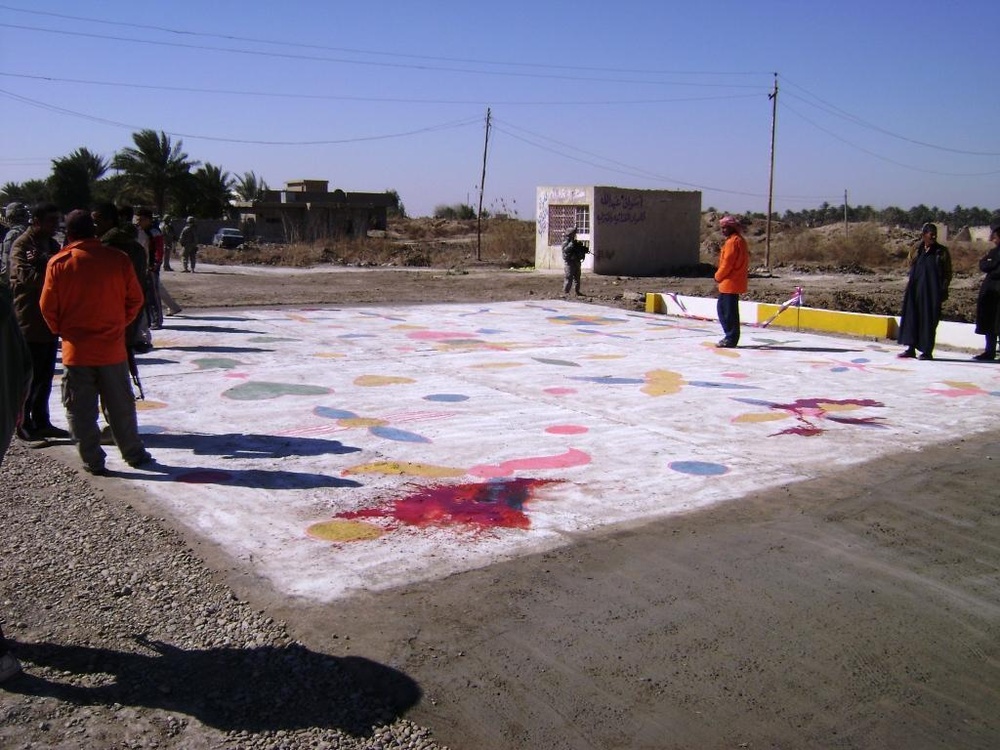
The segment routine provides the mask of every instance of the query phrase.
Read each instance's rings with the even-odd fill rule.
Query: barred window
[[[590,234],[590,211],[589,206],[583,205],[549,205],[548,240],[548,245],[561,245],[565,232],[571,228],[576,227],[579,234]]]

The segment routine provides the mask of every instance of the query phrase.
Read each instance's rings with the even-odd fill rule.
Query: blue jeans
[[[734,347],[738,344],[740,337],[739,295],[731,293],[720,293],[717,302],[718,317],[723,331],[725,341]]]

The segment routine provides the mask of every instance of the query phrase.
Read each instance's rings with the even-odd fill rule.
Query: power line
[[[202,93],[206,94],[330,101],[355,101],[381,103],[472,105],[486,104],[484,100],[434,99],[367,97],[340,95],[238,90],[158,85],[129,82],[100,81],[6,72],[0,70],[0,76],[57,83],[184,93]],[[726,100],[758,97],[759,93],[711,96],[644,99],[612,100],[547,100],[531,100],[495,101],[491,103],[507,106],[525,105],[558,106],[638,105]]]
[[[494,119],[494,129],[531,146],[558,156],[609,171],[636,177],[707,191],[757,198],[766,198],[766,194],[734,190],[684,181],[620,162],[573,146],[549,137],[519,127],[507,121]],[[562,148],[588,156],[606,163],[601,163],[567,153],[562,150],[537,142],[531,138],[554,144]],[[825,196],[777,196],[784,200],[825,200]],[[528,135],[521,135],[514,130]]]
[[[266,44],[304,49],[309,49],[375,56],[443,62],[527,68],[544,68],[573,71],[606,72],[629,74],[710,76],[743,76],[770,75],[769,71],[696,71],[633,69],[613,69],[606,66],[596,67],[514,61],[501,61],[426,55],[358,49],[270,39],[184,30],[144,24],[143,30],[152,30],[174,35]],[[0,4],[0,9],[19,13],[135,29],[135,23],[108,20],[22,8]]]
[[[73,37],[74,39],[87,38],[135,44],[237,54],[250,56],[388,68],[521,78],[550,79],[575,82],[633,84],[664,86],[688,86],[728,88],[757,88],[752,84],[727,84],[672,82],[651,80],[614,78],[505,71],[479,70],[422,64],[409,64],[375,61],[367,61],[283,52],[269,52],[257,50],[162,41],[132,37],[121,37],[92,33],[84,33],[78,30],[71,31],[12,24],[2,24],[7,28]]]
[[[975,156],[1000,156],[1000,152],[986,152],[961,149],[929,143],[896,133],[869,122],[838,107],[825,101],[802,87],[789,81],[786,77],[782,76],[783,81],[802,91],[822,104],[823,107],[794,94],[788,94],[808,105],[824,110],[828,113],[896,139],[927,148],[954,153]]]
[[[848,146],[878,159],[912,171],[942,176],[965,177],[979,177],[1000,174],[1000,170],[974,173],[960,173],[936,171],[910,165],[903,163],[882,155],[851,142],[816,123],[782,102],[779,106],[800,118],[814,127]]]
[[[442,130],[459,128],[478,123],[478,118],[466,118],[466,119],[439,124],[397,133],[363,136],[350,138],[303,141],[284,141],[249,139],[241,139],[204,135],[165,130],[162,132],[174,137],[217,142],[253,145],[280,146],[305,146],[336,145],[399,138]],[[79,118],[102,124],[129,129],[134,131],[148,129],[144,126],[129,124],[90,115],[28,98],[0,89],[0,96],[4,96],[23,103],[55,113]]]

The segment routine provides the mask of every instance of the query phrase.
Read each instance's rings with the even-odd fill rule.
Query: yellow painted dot
[[[411,462],[384,461],[357,465],[342,470],[344,475],[362,474],[403,475],[439,478],[465,476],[466,470],[458,468]]]
[[[370,375],[364,375],[355,379],[354,384],[360,387],[373,387],[400,384],[405,384],[414,383],[414,380],[406,377]]]
[[[338,424],[345,428],[367,428],[386,425],[385,420],[374,418],[369,418],[358,417],[354,418],[343,418],[338,420]]]
[[[144,399],[136,401],[136,407],[137,411],[141,411],[161,409],[167,407],[167,403],[151,400]]]
[[[315,538],[326,541],[340,542],[359,541],[375,539],[383,535],[386,530],[372,524],[360,521],[336,519],[311,525],[307,529],[307,534]]]

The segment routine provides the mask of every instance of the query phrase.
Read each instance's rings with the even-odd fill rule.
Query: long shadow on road
[[[136,652],[49,643],[11,643],[20,660],[57,672],[58,678],[26,673],[4,684],[4,690],[25,695],[51,697],[64,702],[83,705],[127,705],[183,713],[219,730],[258,732],[330,727],[357,736],[370,736],[376,726],[392,722],[418,703],[422,693],[415,680],[392,668],[361,657],[336,657],[310,650],[300,645],[188,650],[138,636]]]

